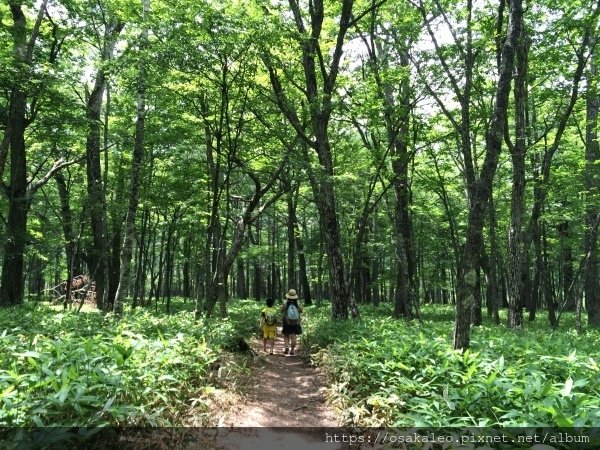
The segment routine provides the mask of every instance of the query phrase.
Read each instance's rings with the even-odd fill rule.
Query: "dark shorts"
[[[294,334],[298,335],[302,334],[302,329],[300,324],[287,324],[285,320],[283,322],[282,333],[285,335]]]

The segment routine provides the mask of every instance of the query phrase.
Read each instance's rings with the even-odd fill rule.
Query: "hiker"
[[[298,304],[298,295],[294,289],[290,289],[286,295],[286,302],[282,305],[281,310],[283,313],[283,323],[282,332],[284,336],[285,348],[284,353],[287,354],[294,355],[297,339],[297,335],[303,334],[300,323],[300,315],[303,311],[301,307]]]
[[[267,306],[261,311],[260,318],[260,326],[263,332],[263,348],[266,353],[267,349],[267,342],[270,342],[270,354],[273,355],[274,344],[277,331],[277,310],[273,306],[275,301],[272,297],[266,300]]]

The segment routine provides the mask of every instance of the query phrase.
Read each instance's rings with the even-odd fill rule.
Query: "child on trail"
[[[302,334],[302,329],[300,323],[300,315],[303,311],[301,307],[298,304],[298,295],[294,289],[290,289],[286,295],[287,300],[286,301],[281,308],[283,315],[283,326],[282,331],[284,335],[285,348],[284,353],[287,354],[294,355],[294,351],[297,343],[297,335]]]
[[[273,355],[274,344],[277,331],[277,310],[273,307],[274,303],[274,299],[270,298],[266,302],[267,306],[261,311],[260,318],[260,323],[263,333],[263,348],[266,353],[267,349],[267,342],[270,342],[270,354]]]

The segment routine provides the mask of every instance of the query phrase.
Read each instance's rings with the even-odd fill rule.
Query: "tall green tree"
[[[333,101],[346,35],[356,18],[353,18],[353,0],[343,0],[339,8],[333,8],[322,0],[316,0],[311,3],[308,11],[303,11],[300,3],[296,0],[289,0],[288,5],[295,29],[294,36],[300,51],[299,57],[303,73],[303,85],[302,90],[307,111],[294,107],[280,75],[281,70],[275,63],[275,58],[265,50],[263,60],[268,70],[275,98],[282,112],[296,132],[304,145],[316,153],[318,164],[314,169],[316,173],[311,178],[311,184],[319,215],[320,224],[325,242],[329,272],[329,284],[332,306],[332,317],[336,319],[347,319],[349,309],[349,297],[346,266],[342,252],[342,238],[337,211],[334,178],[334,167],[329,132],[329,126],[333,110]],[[336,30],[329,30],[325,25],[325,20],[329,15],[335,15]],[[306,113],[310,126],[308,133],[303,119]],[[332,50],[327,50],[328,45],[332,45]]]
[[[506,39],[502,48],[500,73],[495,92],[494,105],[492,110],[490,123],[486,135],[486,151],[484,161],[479,176],[474,185],[469,211],[466,240],[462,254],[458,273],[456,315],[454,330],[453,345],[455,349],[465,349],[469,347],[471,317],[477,284],[477,272],[479,265],[478,260],[482,246],[482,233],[486,211],[492,191],[492,185],[498,164],[506,123],[510,90],[513,73],[516,48],[519,40],[522,36],[522,28],[523,8],[521,0],[508,0],[510,8]]]
[[[24,258],[27,236],[27,218],[33,196],[37,190],[47,183],[56,172],[73,163],[58,159],[44,176],[35,181],[28,179],[27,168],[27,152],[25,134],[27,128],[35,118],[38,110],[37,103],[44,92],[32,91],[34,71],[37,60],[34,50],[40,37],[40,29],[46,13],[47,0],[40,3],[36,19],[30,32],[27,29],[27,19],[22,2],[10,2],[10,9],[12,17],[13,55],[12,68],[14,76],[10,91],[10,98],[3,145],[1,152],[0,177],[5,168],[4,164],[7,152],[10,152],[10,181],[8,187],[2,183],[8,198],[8,215],[6,223],[6,232],[0,289],[0,305],[15,305],[23,303],[24,295]],[[56,51],[50,51],[50,63],[55,63],[57,55]]]
[[[130,283],[131,275],[131,261],[135,236],[136,215],[138,206],[142,167],[144,154],[145,136],[146,102],[147,78],[146,74],[148,43],[148,26],[144,22],[150,12],[150,0],[142,0],[142,28],[139,47],[140,55],[137,82],[137,92],[136,123],[133,154],[131,168],[131,178],[127,213],[125,223],[125,234],[120,255],[121,259],[119,281],[113,304],[114,312],[119,315],[122,313],[123,300]]]
[[[108,233],[105,215],[106,203],[102,172],[101,158],[102,148],[102,130],[103,126],[101,118],[103,102],[108,80],[108,64],[112,58],[117,44],[118,38],[125,25],[117,16],[107,11],[106,5],[99,3],[96,10],[101,22],[102,30],[100,35],[96,36],[99,46],[98,66],[94,78],[94,83],[86,102],[86,117],[88,121],[88,131],[86,141],[86,157],[87,179],[88,207],[93,240],[88,259],[89,270],[96,284],[96,300],[98,308],[105,309],[104,297],[107,292],[108,272]]]
[[[588,315],[588,326],[600,328],[600,280],[598,276],[599,261],[598,248],[598,230],[600,218],[600,205],[598,204],[600,191],[600,146],[598,140],[598,115],[600,107],[600,96],[598,91],[596,49],[591,55],[587,79],[586,104],[586,148],[585,157],[586,161],[585,176],[585,187],[587,200],[586,215],[586,227],[584,245],[585,269],[583,274],[585,299]]]

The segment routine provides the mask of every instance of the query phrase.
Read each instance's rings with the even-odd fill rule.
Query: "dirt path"
[[[244,450],[248,449],[281,450],[326,450],[349,449],[347,445],[328,442],[328,435],[333,434],[338,424],[332,408],[326,404],[327,382],[324,376],[315,368],[307,364],[298,356],[285,355],[283,337],[279,327],[273,355],[264,352],[262,338],[255,337],[249,344],[257,354],[249,382],[245,384],[242,397],[221,421],[222,425],[216,448],[220,450]]]
[[[332,427],[338,426],[332,409],[326,403],[327,387],[325,377],[316,369],[306,364],[300,357],[285,355],[283,337],[279,327],[273,356],[264,352],[261,338],[255,338],[249,343],[259,356],[253,369],[252,381],[246,389],[244,402],[224,419],[225,426],[240,427]]]

